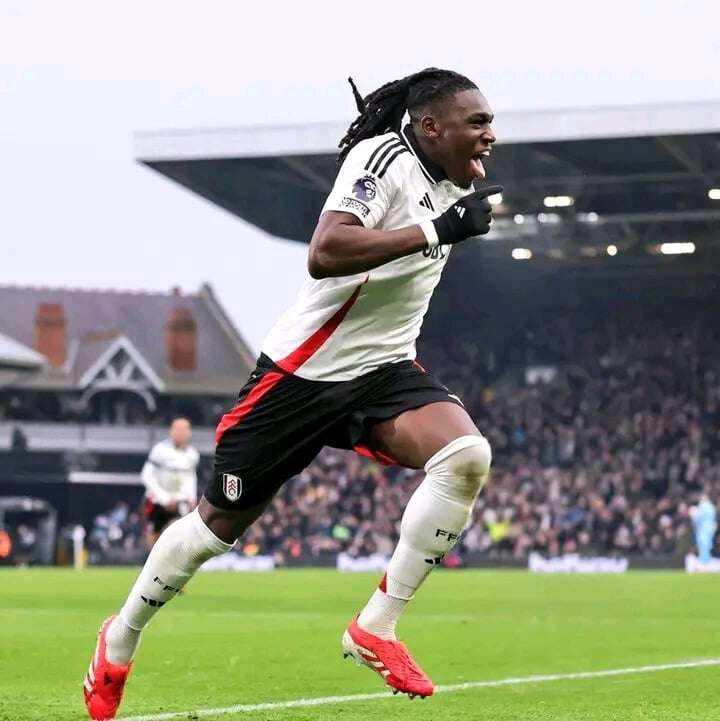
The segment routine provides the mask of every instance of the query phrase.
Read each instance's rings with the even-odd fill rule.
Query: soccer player
[[[488,232],[492,220],[489,197],[502,189],[484,184],[484,162],[495,141],[492,109],[473,81],[455,72],[430,68],[384,85],[363,99],[351,81],[359,114],[340,143],[340,169],[311,240],[308,261],[309,276],[295,304],[283,315],[267,337],[256,367],[240,392],[237,405],[220,420],[216,435],[215,474],[196,510],[169,526],[155,545],[119,613],[103,622],[85,684],[86,705],[94,720],[114,717],[141,633],[155,613],[174,597],[204,561],[227,550],[263,511],[284,482],[307,466],[324,445],[356,450],[382,461],[427,472],[403,513],[399,541],[380,584],[342,636],[343,651],[379,674],[394,691],[426,697],[435,687],[395,635],[396,621],[430,572],[453,547],[468,522],[475,500],[489,474],[491,449],[458,398],[415,363],[415,342],[432,293],[454,244]]]
[[[189,444],[192,433],[190,421],[182,417],[172,420],[168,438],[156,444],[152,449],[142,470],[141,477],[146,489],[144,511],[147,524],[147,547],[152,548],[163,530],[169,523],[186,514],[196,505],[197,495],[197,478],[196,471],[199,461],[199,452]]]
[[[691,514],[694,526],[695,534],[695,540],[698,552],[698,557],[701,564],[709,564],[712,559],[712,551],[714,543],[714,539],[717,528],[717,510],[707,494],[703,494],[700,498],[698,505],[691,509]]]

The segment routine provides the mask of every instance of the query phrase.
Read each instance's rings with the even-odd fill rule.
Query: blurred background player
[[[156,444],[151,450],[142,470],[141,477],[146,490],[144,511],[147,524],[146,535],[148,548],[152,548],[165,527],[172,521],[186,514],[195,507],[197,500],[197,468],[200,458],[198,451],[189,444],[192,434],[191,424],[186,418],[178,417],[171,424],[168,438]]]
[[[695,541],[698,553],[700,563],[705,564],[709,564],[712,559],[712,552],[714,544],[714,539],[717,528],[717,509],[710,499],[709,494],[703,494],[700,498],[699,503],[691,509],[691,515],[693,520],[695,535]]]
[[[119,614],[105,619],[85,682],[85,703],[93,719],[114,718],[142,631],[154,614],[177,594],[205,560],[227,551],[262,513],[283,484],[310,464],[324,446],[352,449],[386,463],[424,470],[426,475],[404,509],[398,542],[386,573],[364,608],[347,627],[342,638],[343,653],[376,672],[393,691],[426,697],[434,693],[434,685],[395,634],[397,620],[433,568],[441,563],[469,522],[476,499],[489,475],[491,449],[458,397],[415,362],[417,338],[432,295],[454,244],[489,232],[492,216],[490,198],[503,188],[484,183],[484,165],[495,141],[490,104],[472,81],[453,71],[430,68],[386,84],[363,99],[352,84],[359,113],[340,143],[340,172],[322,211],[309,247],[308,278],[294,305],[278,321],[266,339],[256,368],[240,393],[237,405],[222,417],[216,432],[215,472],[196,510],[168,527],[157,542]]]

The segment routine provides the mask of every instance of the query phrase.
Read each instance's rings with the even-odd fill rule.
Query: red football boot
[[[115,718],[116,713],[121,701],[126,681],[132,667],[132,661],[125,665],[116,665],[109,662],[106,658],[106,636],[108,628],[115,615],[105,620],[99,631],[97,645],[86,676],[83,689],[86,707],[91,718],[95,721],[109,721]]]
[[[345,657],[351,656],[359,663],[367,666],[378,673],[387,685],[392,688],[394,693],[407,693],[412,700],[416,695],[424,698],[433,694],[435,690],[432,682],[412,658],[405,644],[396,640],[384,640],[358,627],[357,621],[353,621],[344,633],[342,643]]]

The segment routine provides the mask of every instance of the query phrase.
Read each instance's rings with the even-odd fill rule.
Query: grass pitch
[[[720,657],[720,577],[641,572],[618,576],[533,576],[525,572],[441,571],[436,570],[402,619],[399,631],[434,682],[445,685],[544,674],[561,674],[619,669]],[[263,574],[211,573],[196,576],[185,594],[160,612],[145,634],[118,718],[182,712],[178,719],[195,719],[194,711],[245,704],[382,692],[380,677],[343,659],[339,643],[343,628],[377,583],[376,575],[342,574],[326,570],[295,570]],[[198,716],[207,721],[365,721],[372,719],[407,721],[609,721],[717,721],[720,717],[720,666],[467,689],[412,702],[402,696],[338,702],[309,708],[275,708]],[[74,721],[86,718],[81,691],[99,623],[119,606],[137,573],[133,570],[28,570],[0,570],[0,721]]]

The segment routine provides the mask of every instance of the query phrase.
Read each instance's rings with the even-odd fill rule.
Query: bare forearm
[[[427,241],[419,225],[415,225],[392,231],[368,229],[361,225],[349,224],[338,224],[326,229],[319,226],[312,240],[308,263],[311,275],[317,278],[350,275],[370,270],[391,261],[420,251],[427,247]]]

